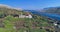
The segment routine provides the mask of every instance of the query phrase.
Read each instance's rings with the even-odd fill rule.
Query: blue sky
[[[13,7],[15,7],[25,9],[39,9],[49,7],[53,7],[60,6],[60,0],[0,0],[0,4],[4,4],[9,5]]]

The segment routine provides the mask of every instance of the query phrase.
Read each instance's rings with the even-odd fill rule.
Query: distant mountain
[[[52,7],[48,8],[45,8],[40,11],[41,12],[49,13],[53,13],[60,14],[60,7]]]

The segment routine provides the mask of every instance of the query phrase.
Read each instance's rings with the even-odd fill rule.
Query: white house
[[[19,15],[19,18],[32,18],[32,15],[28,14],[30,15]]]
[[[28,18],[32,18],[32,15],[29,14],[30,15],[24,17]]]
[[[54,25],[57,26],[57,23],[55,21]]]
[[[25,15],[19,15],[19,18],[25,18]]]

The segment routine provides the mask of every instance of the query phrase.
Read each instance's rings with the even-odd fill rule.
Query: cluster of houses
[[[54,20],[56,21],[52,22],[49,22],[52,24],[53,23],[54,25],[55,26],[59,28],[60,28],[60,21]],[[53,19],[49,18],[47,19],[51,20]]]
[[[53,24],[56,26],[59,28],[60,28],[60,21],[57,21]]]
[[[55,25],[53,26],[60,28],[60,21],[53,21],[55,22],[50,22],[50,23]],[[50,20],[51,20],[53,19],[47,18]]]
[[[28,15],[19,15],[19,18],[32,18],[32,15],[30,14],[26,14]]]
[[[20,18],[32,18],[32,15],[28,13],[24,14],[23,16],[23,14],[17,15],[18,14],[13,15],[16,19],[17,17]]]
[[[59,32],[60,32],[60,21],[57,21],[54,23],[55,27],[56,30],[54,31]]]

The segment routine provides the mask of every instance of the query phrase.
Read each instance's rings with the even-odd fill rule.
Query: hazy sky
[[[21,8],[26,9],[39,9],[49,7],[53,7],[60,6],[60,0],[0,0],[0,4],[4,4],[9,5],[13,7]]]

